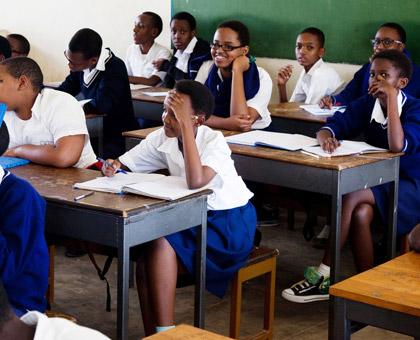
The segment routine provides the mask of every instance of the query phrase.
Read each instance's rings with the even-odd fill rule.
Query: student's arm
[[[63,168],[70,167],[77,163],[81,155],[85,141],[85,135],[73,135],[60,138],[54,145],[35,145],[29,144],[17,146],[6,151],[5,156],[16,157],[27,159],[35,163]]]
[[[152,76],[148,78],[144,77],[130,76],[128,78],[130,83],[133,84],[141,84],[151,86],[155,86],[161,82],[161,80],[158,76],[154,75],[152,75]]]
[[[68,93],[74,96],[75,96],[81,92],[79,74],[75,72],[70,72],[70,73],[66,78],[63,83],[60,84],[57,89],[58,90]]]
[[[249,115],[245,116],[236,115],[225,118],[212,115],[205,121],[205,125],[215,129],[222,129],[236,131],[247,131],[251,130],[252,122]]]
[[[277,79],[277,83],[279,94],[279,102],[281,103],[286,102],[288,101],[286,88],[286,84],[287,82],[290,78],[292,74],[292,65],[287,65],[283,67],[278,71]]]
[[[187,184],[190,189],[194,189],[202,187],[210,182],[216,174],[212,168],[202,165],[195,140],[194,126],[198,127],[201,123],[199,120],[203,119],[203,115],[196,116],[197,118],[193,121],[191,117],[191,112],[188,111],[188,108],[182,97],[174,91],[168,95],[165,101],[166,106],[172,109],[180,125],[182,133],[182,140],[183,152]]]

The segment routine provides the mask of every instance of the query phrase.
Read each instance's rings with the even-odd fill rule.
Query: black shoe
[[[86,251],[83,250],[79,248],[68,246],[70,247],[67,247],[65,254],[66,257],[71,258],[75,258],[83,256],[87,254]]]
[[[278,207],[271,204],[264,204],[258,212],[258,217],[257,226],[260,227],[271,226],[275,226],[279,224],[280,223],[279,218],[279,212]]]

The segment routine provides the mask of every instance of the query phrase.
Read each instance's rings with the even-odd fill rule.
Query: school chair
[[[55,317],[63,318],[75,323],[77,323],[77,319],[73,316],[62,312],[57,311],[47,310],[44,314],[50,318]]]
[[[47,309],[51,309],[51,305],[54,301],[54,265],[55,249],[55,245],[49,245],[48,247],[49,261],[49,269],[48,286],[46,295],[47,305]]]
[[[249,256],[246,263],[235,275],[231,284],[231,302],[230,325],[229,337],[238,339],[240,335],[241,305],[242,299],[242,284],[247,281],[265,275],[264,317],[263,328],[256,333],[249,337],[249,339],[258,340],[267,340],[272,339],[273,335],[274,310],[275,304],[275,290],[276,268],[276,258],[279,254],[279,250],[261,246],[263,247],[255,247]]]

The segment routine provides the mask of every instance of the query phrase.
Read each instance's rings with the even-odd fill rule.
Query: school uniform
[[[110,338],[95,330],[81,326],[67,319],[56,317],[49,318],[44,314],[34,311],[29,311],[19,319],[27,325],[35,328],[35,332],[33,340],[75,340],[73,339],[82,340],[109,340]]]
[[[420,168],[417,164],[420,164],[420,101],[400,91],[398,98],[399,111],[405,139],[403,150],[404,154],[400,159],[400,173],[398,201],[397,226],[398,236],[408,233],[420,220]],[[338,139],[347,139],[355,137],[363,132],[366,138],[366,142],[375,146],[388,149],[387,128],[387,119],[385,118],[378,100],[368,94],[350,103],[345,112],[336,112],[333,117],[328,118],[327,123],[323,128],[329,130]],[[385,184],[371,188],[375,198],[375,203],[384,224],[388,222],[388,201],[390,185]]]
[[[211,180],[209,188],[214,191],[207,199],[208,209],[207,232],[208,236],[206,265],[207,270],[206,279],[206,286],[209,291],[220,297],[224,295],[229,281],[232,277],[244,264],[253,246],[253,241],[256,225],[256,215],[255,210],[249,200],[253,195],[247,188],[235,169],[230,150],[222,134],[218,131],[214,131],[205,125],[197,128],[196,142],[202,165],[210,167],[216,172],[216,176]],[[170,138],[165,135],[164,127],[148,135],[146,139],[118,159],[132,171],[137,172],[151,172],[161,169],[168,169],[170,174],[186,178],[183,154],[179,151],[178,138]],[[195,266],[196,238],[196,229],[190,229],[166,237],[180,259],[189,272],[193,275]]]
[[[318,104],[324,96],[333,94],[343,83],[340,77],[336,71],[325,63],[321,57],[310,69],[308,72],[302,70],[294,90],[290,99],[290,102],[298,102],[308,104]]]
[[[200,38],[194,37],[187,46],[184,51],[174,50],[174,54],[171,59],[172,60],[163,63],[161,69],[167,73],[162,86],[168,88],[173,88],[176,81],[183,79],[190,79],[194,80],[203,62],[211,59],[209,43]]]
[[[56,144],[59,139],[66,136],[81,135],[85,135],[85,141],[81,155],[74,167],[81,168],[85,168],[96,162],[96,156],[91,146],[84,113],[80,105],[75,98],[66,93],[47,88],[43,88],[37,96],[32,108],[32,117],[28,120],[22,120],[12,111],[7,111],[4,120],[8,128],[10,141],[9,148],[29,144],[37,145]]]
[[[355,73],[353,78],[340,93],[332,96],[332,98],[334,105],[347,105],[354,100],[368,93],[369,82],[371,63],[366,63]],[[416,98],[420,98],[420,67],[412,62],[413,72],[412,76],[408,84],[404,89],[405,93],[412,96]],[[404,53],[408,58],[409,56],[408,52],[404,50]]]
[[[0,204],[2,213],[0,215],[0,275],[12,307],[17,315],[21,316],[28,310],[44,311],[46,306],[45,294],[47,289],[49,264],[47,247],[44,235],[45,215],[45,202],[29,183],[4,170],[0,166]]]
[[[171,57],[171,51],[156,42],[155,41],[149,50],[147,54],[142,53],[139,45],[135,44],[130,45],[127,50],[125,62],[127,69],[128,76],[132,76],[139,77],[149,78],[153,76],[158,76],[162,82],[166,75],[166,72],[157,70],[153,65],[152,62],[157,59],[162,59],[169,60]]]
[[[245,71],[243,75],[244,79],[244,87],[247,106],[253,108],[258,112],[260,116],[252,125],[252,129],[263,129],[269,126],[271,122],[271,118],[268,106],[271,97],[272,87],[272,82],[270,76],[263,68],[259,67],[254,63],[251,63],[249,70]],[[203,63],[199,71],[195,80],[205,84],[211,91],[215,99],[215,109],[213,115],[225,118],[230,117],[230,106],[232,83],[232,78],[223,79],[220,71],[216,66],[212,60]]]
[[[137,129],[138,125],[134,115],[128,79],[127,71],[124,62],[113,54],[110,49],[106,48],[101,53],[95,68],[91,70],[87,69],[79,72],[70,72],[66,79],[57,89],[69,93],[74,96],[78,95],[84,97],[80,99],[92,99],[89,103],[85,104],[84,108],[88,111],[92,109],[106,115],[104,118],[104,158],[115,158],[125,150],[124,139],[121,132]]]

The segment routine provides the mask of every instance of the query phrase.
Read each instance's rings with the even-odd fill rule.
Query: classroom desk
[[[328,116],[318,116],[310,113],[299,107],[302,103],[286,102],[287,103],[274,104],[270,104],[268,108],[271,114],[272,122],[270,126],[270,130],[278,132],[289,133],[296,133],[314,137],[316,133],[326,122]]]
[[[71,188],[74,183],[90,180],[98,176],[99,172],[91,170],[70,168],[66,169],[60,169],[31,164],[10,170],[16,175],[30,182],[47,201],[46,226],[46,233],[93,242],[118,248],[117,326],[117,338],[126,340],[128,336],[128,300],[129,278],[129,251],[131,247],[183,230],[193,227],[198,225],[197,245],[198,249],[196,267],[198,268],[196,278],[194,322],[197,327],[204,327],[203,301],[205,274],[207,212],[207,195],[212,191],[206,190],[175,201],[168,201],[130,194],[121,195],[98,192],[82,200],[74,202],[74,197],[86,191]]]
[[[144,92],[166,92],[170,90],[170,89],[159,87],[149,87],[144,89],[132,90],[131,93],[132,99],[135,116],[137,118],[142,118],[146,120],[156,122],[157,125],[162,125],[161,120],[163,109],[164,96],[159,96],[157,97],[145,95]]]
[[[337,306],[335,338],[349,340],[351,335],[350,328],[350,321],[355,321],[408,335],[420,339],[420,253],[410,252],[378,266],[372,269],[349,278],[330,287],[330,294],[335,296]]]
[[[255,147],[230,144],[232,155],[237,171],[242,178],[256,182],[275,185],[318,193],[322,193],[331,196],[331,232],[330,236],[332,240],[331,255],[331,283],[339,281],[341,265],[340,254],[340,243],[341,231],[339,227],[341,219],[342,199],[344,194],[386,183],[391,183],[389,202],[389,216],[387,236],[387,256],[392,259],[395,255],[396,235],[396,216],[398,197],[399,163],[399,157],[402,153],[378,153],[367,155],[336,157],[319,159],[297,152],[292,152],[262,147]],[[126,147],[132,147],[156,128],[125,132],[126,140]],[[333,301],[330,305],[330,314],[329,333],[332,337],[334,325],[334,304]]]
[[[86,113],[85,115],[86,119],[86,123],[92,145],[93,146],[97,145],[96,146],[95,152],[99,155],[103,155],[103,120],[105,115],[101,114],[91,113]],[[94,143],[96,139],[97,143]]]

